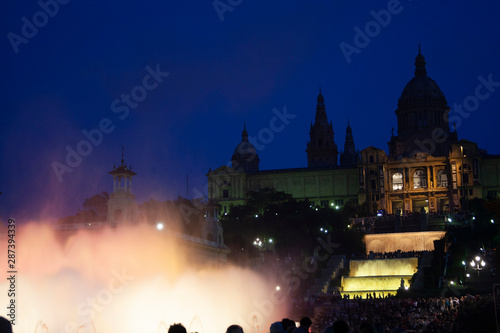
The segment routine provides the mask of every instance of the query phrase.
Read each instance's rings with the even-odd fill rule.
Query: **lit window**
[[[427,188],[427,179],[426,174],[424,170],[418,170],[414,172],[413,179],[414,189],[423,188]]]
[[[448,187],[448,178],[446,173],[444,169],[441,169],[437,171],[437,187]]]
[[[393,174],[392,178],[393,190],[397,191],[398,190],[402,190],[403,188],[403,177],[401,173],[399,172],[397,172]]]

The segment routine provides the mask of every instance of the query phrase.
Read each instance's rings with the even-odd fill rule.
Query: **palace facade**
[[[398,126],[397,135],[392,131],[387,152],[371,146],[360,151],[356,151],[351,126],[347,125],[344,148],[340,155],[335,144],[332,123],[328,121],[322,91],[318,94],[315,120],[310,129],[310,139],[307,145],[308,166],[303,168],[268,170],[259,170],[259,158],[255,147],[249,142],[246,128],[243,129],[241,142],[237,145],[231,159],[231,166],[225,165],[208,172],[209,198],[221,204],[221,213],[228,212],[231,206],[243,204],[249,192],[265,188],[270,188],[288,193],[298,200],[308,199],[316,206],[341,206],[349,202],[360,204],[366,203],[371,213],[381,209],[389,213],[428,212],[447,212],[467,209],[470,200],[476,198],[497,198],[500,191],[500,155],[490,155],[478,148],[476,143],[462,139],[458,140],[456,129],[451,132],[448,120],[449,109],[445,96],[437,84],[427,74],[424,58],[419,49],[415,62],[415,75],[406,85],[398,101],[396,113]]]

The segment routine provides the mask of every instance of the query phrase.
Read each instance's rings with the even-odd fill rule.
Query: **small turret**
[[[132,193],[132,177],[138,174],[131,170],[131,166],[127,166],[124,161],[124,150],[122,147],[122,155],[121,164],[117,167],[113,166],[113,170],[109,172],[113,177],[113,190],[108,201],[108,223],[112,226],[116,226],[122,223],[133,223],[137,222],[137,206],[134,195]]]

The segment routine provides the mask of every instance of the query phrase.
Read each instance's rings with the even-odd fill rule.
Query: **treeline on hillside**
[[[354,205],[347,205],[339,208],[331,207],[325,208],[313,207],[308,200],[297,201],[289,194],[266,188],[259,191],[249,193],[244,205],[231,207],[229,213],[221,218],[226,245],[233,251],[230,256],[239,255],[254,257],[263,251],[272,251],[280,257],[296,257],[306,253],[313,253],[314,249],[318,244],[317,238],[321,237],[341,245],[336,251],[340,254],[361,254],[366,252],[362,239],[363,235],[358,232],[349,230],[349,218],[355,216],[358,208]],[[254,245],[257,239],[263,243]]]

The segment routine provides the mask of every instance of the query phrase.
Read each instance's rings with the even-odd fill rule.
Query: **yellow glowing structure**
[[[341,296],[348,295],[352,298],[357,295],[365,299],[368,293],[372,295],[375,293],[377,297],[391,295],[395,295],[397,291],[401,286],[401,280],[403,280],[404,286],[409,286],[410,279],[418,269],[418,258],[398,258],[394,259],[351,260],[349,277],[342,277],[341,288]]]
[[[399,250],[403,252],[418,251],[434,251],[434,241],[438,240],[444,237],[445,233],[444,231],[426,231],[424,232],[387,233],[383,234],[368,234],[363,238],[366,245],[366,253],[368,254],[371,252],[379,253],[390,252],[395,252]]]

